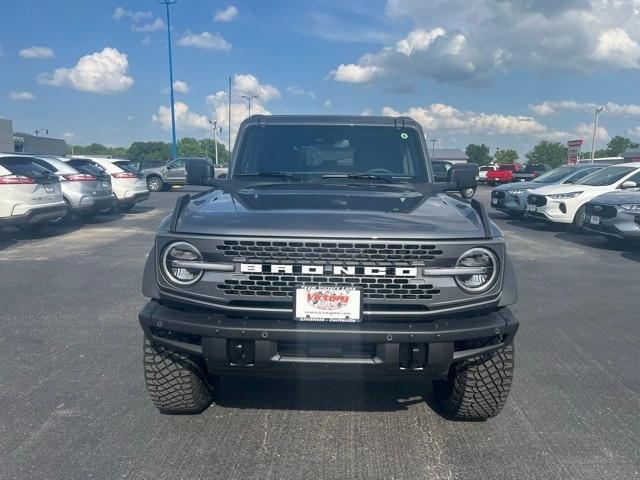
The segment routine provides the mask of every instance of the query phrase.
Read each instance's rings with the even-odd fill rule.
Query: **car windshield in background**
[[[6,169],[14,175],[19,175],[32,178],[37,177],[47,176],[51,174],[51,170],[45,168],[32,162],[29,158],[17,157],[13,158],[8,158],[0,159],[0,165]]]
[[[92,162],[87,160],[79,160],[73,159],[67,162],[68,164],[77,170],[82,173],[98,176],[105,175],[105,171]]]
[[[540,176],[536,179],[534,181],[538,183],[553,183],[557,182],[561,180],[570,174],[570,173],[576,169],[573,167],[559,167],[544,174]]]
[[[522,173],[535,173],[535,172],[538,167],[534,165],[526,165],[522,171]]]
[[[400,129],[393,127],[298,125],[272,125],[265,127],[250,127],[246,130],[238,157],[239,161],[234,170],[234,175],[247,176],[265,174],[283,173],[300,178],[328,175],[344,176],[357,174],[411,180],[417,182],[426,181],[425,161],[417,132],[412,129]]]
[[[513,165],[500,165],[499,168],[499,170],[506,170],[513,171],[515,170],[515,166]]]
[[[628,174],[636,170],[636,167],[612,166],[598,171],[584,178],[579,184],[591,186],[603,186],[610,185],[620,180]]]

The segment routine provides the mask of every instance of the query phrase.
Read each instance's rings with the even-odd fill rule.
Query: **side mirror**
[[[627,189],[634,188],[638,187],[638,183],[633,181],[628,180],[624,182],[623,182],[620,187],[622,189]]]
[[[170,170],[172,169],[171,165],[166,165],[165,168],[166,170]]]
[[[477,179],[479,175],[479,168],[477,164],[471,163],[460,163],[458,164],[454,164],[447,172],[448,183],[452,184],[452,189],[460,191],[468,191],[471,189],[475,191],[477,187],[478,183]]]

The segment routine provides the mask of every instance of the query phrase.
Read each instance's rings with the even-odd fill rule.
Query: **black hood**
[[[182,211],[176,223],[176,232],[212,235],[266,236],[345,238],[460,239],[483,238],[485,234],[482,221],[470,204],[441,192],[441,187],[430,183],[419,186],[406,184],[330,183],[244,183],[224,182],[228,184],[192,198]]]
[[[640,189],[628,189],[608,193],[598,196],[590,202],[595,203],[609,205],[631,204],[635,204],[640,203]]]

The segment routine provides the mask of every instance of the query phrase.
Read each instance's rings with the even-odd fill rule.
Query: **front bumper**
[[[487,314],[473,316],[463,315],[444,318],[429,322],[365,322],[354,324],[304,324],[283,320],[230,318],[222,314],[192,309],[173,308],[150,300],[139,314],[139,320],[146,336],[156,343],[203,358],[211,374],[248,374],[272,376],[302,376],[340,378],[349,375],[377,377],[398,374],[413,374],[431,378],[444,378],[451,364],[477,355],[492,352],[511,343],[519,325],[509,309],[503,308]],[[492,345],[476,348],[471,341],[480,339],[493,339]]]
[[[583,226],[586,230],[606,236],[616,238],[630,240],[640,240],[640,215],[631,213],[617,207],[618,212],[616,216],[612,218],[598,218],[597,224],[592,223],[592,219],[591,215],[586,215],[584,221]]]
[[[492,192],[491,201],[491,205],[494,209],[508,213],[524,214],[526,210],[526,193],[518,194],[511,194],[507,192],[500,192],[501,194],[497,192]]]
[[[149,198],[150,194],[148,190],[142,191],[134,191],[126,192],[125,196],[119,200],[119,205],[132,205],[145,200]]]

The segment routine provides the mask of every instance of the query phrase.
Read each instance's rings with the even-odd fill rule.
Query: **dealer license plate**
[[[361,291],[355,288],[339,288],[319,285],[321,286],[304,286],[295,289],[294,319],[298,321],[305,322],[323,322],[350,323],[361,322],[362,316]]]
[[[498,204],[498,200],[497,198],[493,198],[491,202],[492,205],[496,205]]]
[[[533,204],[528,204],[527,206],[527,210],[531,212],[537,212],[537,206]]]
[[[44,185],[46,193],[53,193],[54,191],[54,186],[51,184],[46,184]]]
[[[595,225],[599,225],[600,221],[600,217],[598,216],[594,216],[592,215],[589,220],[591,224]]]

